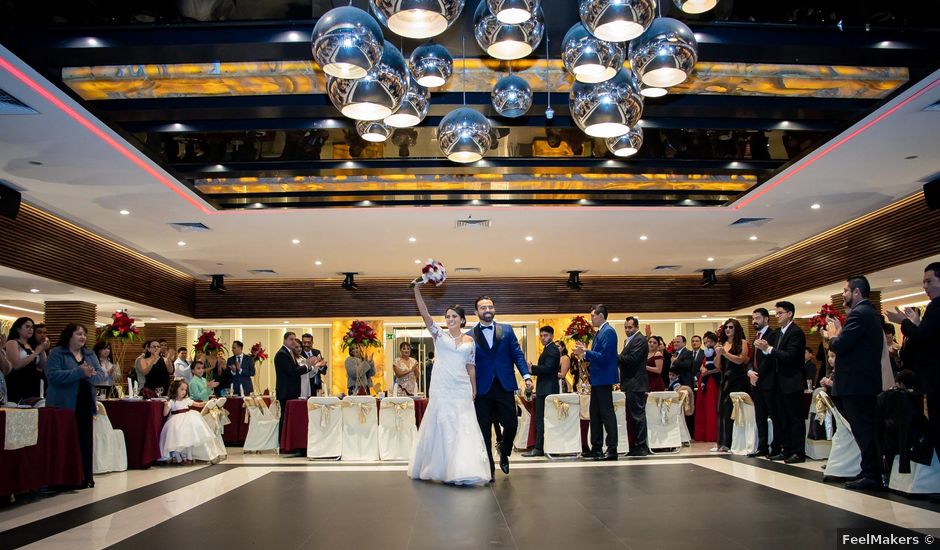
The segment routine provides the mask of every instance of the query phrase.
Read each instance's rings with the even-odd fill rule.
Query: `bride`
[[[466,325],[465,311],[461,306],[452,306],[445,311],[446,331],[442,331],[434,322],[421,295],[419,283],[414,286],[415,299],[420,313],[435,342],[435,362],[429,403],[418,432],[418,441],[408,466],[408,474],[412,479],[435,480],[458,485],[482,484],[490,481],[490,466],[475,411],[476,382],[474,362],[475,342],[460,329]]]

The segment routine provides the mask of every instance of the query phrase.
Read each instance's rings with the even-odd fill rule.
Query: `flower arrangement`
[[[811,333],[815,333],[826,328],[829,318],[836,319],[844,325],[845,319],[844,315],[837,310],[830,304],[823,304],[819,312],[810,319],[809,324]]]
[[[343,337],[342,349],[345,351],[353,347],[360,347],[369,348],[382,346],[378,336],[373,328],[363,321],[354,320],[349,329]]]
[[[441,262],[429,259],[427,264],[422,269],[422,274],[411,282],[410,288],[414,288],[418,284],[427,284],[433,286],[441,286],[446,280],[447,276],[445,267]]]
[[[582,343],[586,345],[592,340],[596,332],[595,328],[582,316],[575,316],[565,331],[565,338],[571,340]]]
[[[99,338],[101,340],[116,339],[128,342],[134,342],[140,340],[139,332],[139,328],[134,325],[134,319],[130,317],[126,309],[115,311],[112,315],[112,323],[102,328]]]
[[[194,344],[195,351],[204,353],[207,356],[213,353],[226,350],[225,346],[218,340],[214,331],[206,331],[199,335],[198,339]]]
[[[260,363],[267,359],[268,356],[265,350],[262,346],[260,342],[253,344],[250,350],[250,354],[252,357],[255,363]]]

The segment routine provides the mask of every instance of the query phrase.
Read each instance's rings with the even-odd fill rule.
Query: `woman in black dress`
[[[10,329],[7,342],[3,349],[12,369],[6,377],[8,401],[16,403],[23,399],[38,398],[40,394],[40,382],[43,378],[43,371],[47,358],[46,350],[50,347],[48,339],[43,337],[34,348],[28,343],[34,334],[34,323],[32,319],[27,317],[21,317],[14,322]]]
[[[730,395],[735,392],[747,392],[750,387],[750,382],[747,376],[748,362],[750,355],[749,347],[745,339],[744,329],[738,320],[731,318],[723,324],[719,338],[719,344],[715,349],[716,354],[715,364],[721,371],[721,383],[720,387],[718,421],[719,419],[717,449],[712,449],[721,452],[728,452],[731,446],[733,425],[731,417],[733,406]]]

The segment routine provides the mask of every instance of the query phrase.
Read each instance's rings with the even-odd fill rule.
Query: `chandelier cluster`
[[[425,40],[443,33],[462,15],[465,0],[369,0],[372,15],[352,6],[334,8],[318,19],[311,40],[313,57],[327,75],[327,94],[340,113],[356,121],[357,132],[365,141],[384,142],[394,129],[419,125],[428,114],[432,89],[446,85],[454,72],[454,59],[445,47],[431,40],[414,49],[409,58],[384,37],[380,23],[399,36]],[[689,27],[677,19],[657,16],[657,0],[580,0],[578,10],[581,21],[570,28],[562,41],[562,60],[566,71],[576,79],[569,95],[569,106],[574,123],[589,136],[604,138],[610,151],[619,158],[633,155],[642,147],[643,133],[638,124],[643,112],[644,97],[659,97],[688,78],[697,60],[697,42]],[[540,0],[480,0],[473,15],[473,35],[480,47],[494,58],[509,61],[525,58],[537,49],[546,32]],[[496,139],[489,119],[465,105],[444,116],[437,130],[441,151],[453,162],[474,162],[481,159]],[[530,83],[510,70],[509,74],[499,79],[491,92],[491,102],[498,115],[511,118],[524,115],[533,103]],[[672,0],[685,13],[700,13],[713,8],[719,0]],[[623,67],[629,59],[631,70]]]

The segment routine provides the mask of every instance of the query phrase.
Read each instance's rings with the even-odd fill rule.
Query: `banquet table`
[[[224,408],[228,412],[231,423],[224,426],[223,436],[223,440],[226,445],[243,445],[247,436],[249,424],[244,421],[248,413],[244,405],[244,398],[235,396],[226,397]],[[270,397],[265,396],[264,400],[270,407],[271,401]]]
[[[126,445],[128,469],[146,469],[154,462],[161,458],[159,440],[164,421],[163,412],[164,401],[158,400],[142,400],[102,400],[114,429],[123,431]]]
[[[298,449],[307,449],[308,422],[307,403],[306,399],[295,399],[287,402],[286,409],[282,411],[283,419],[280,441],[281,452],[288,453],[293,452]],[[428,404],[428,399],[424,398],[414,399],[416,423],[419,428]],[[380,409],[380,401],[377,397],[377,405]]]
[[[38,409],[38,444],[13,450],[4,450],[0,444],[0,495],[4,496],[36,490],[48,486],[79,486],[83,481],[83,472],[74,411],[60,408],[46,407]],[[6,412],[0,409],[0,442],[6,441]]]

